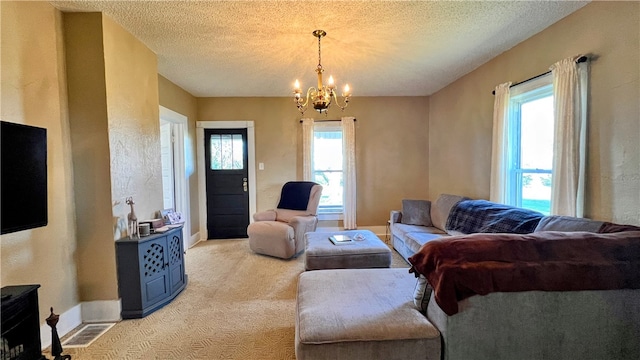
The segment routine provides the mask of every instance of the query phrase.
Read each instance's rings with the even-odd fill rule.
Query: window
[[[314,132],[311,167],[313,180],[317,183],[323,186],[322,194],[319,205],[318,214],[341,214],[343,211],[343,186],[344,182],[343,165],[343,147],[342,130],[339,122],[322,122],[314,124]]]
[[[506,184],[507,203],[516,206],[535,210],[548,215],[551,207],[551,184],[553,157],[554,125],[553,88],[551,74],[532,81],[512,88],[509,104],[509,136],[508,159],[510,159]]]
[[[239,170],[243,169],[243,164],[244,148],[242,136],[241,134],[212,134],[210,138],[210,162],[210,170]]]
[[[514,86],[508,82],[496,86],[494,105],[490,195],[492,201],[530,208],[548,214],[583,217],[584,213],[585,193],[587,115],[588,101],[588,63],[582,62],[586,57],[575,56],[559,61],[551,66],[552,71]]]

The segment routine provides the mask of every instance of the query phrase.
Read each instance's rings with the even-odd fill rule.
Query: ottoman
[[[440,333],[414,305],[413,294],[417,279],[404,268],[392,268],[390,269],[357,269],[309,271],[301,273],[298,280],[295,332],[295,353],[298,360],[350,359],[357,360],[366,359],[405,359],[440,360],[441,344]]]
[[[347,230],[349,231],[329,232],[309,232],[305,234],[305,270],[363,268],[378,268],[389,267],[391,263],[391,251],[387,245],[383,242],[373,233],[367,230]],[[364,239],[359,241],[353,241],[344,245],[335,245],[329,240],[329,236],[337,234],[348,235],[353,238],[358,234],[362,235]]]

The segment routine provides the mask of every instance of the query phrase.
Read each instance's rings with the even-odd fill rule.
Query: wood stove
[[[10,286],[2,287],[1,292],[1,328],[0,351],[0,360],[33,360],[46,360],[41,351],[41,344],[37,290],[41,285],[21,285],[19,286]]]

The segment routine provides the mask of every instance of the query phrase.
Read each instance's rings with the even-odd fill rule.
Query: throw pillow
[[[432,222],[430,216],[431,202],[426,200],[410,200],[406,199],[402,201],[402,214],[401,223],[411,225],[432,226]]]
[[[604,222],[598,231],[598,233],[613,233],[631,231],[640,231],[640,227],[632,225],[620,224],[613,223],[609,222]]]
[[[542,218],[533,232],[548,231],[560,231],[573,232],[578,231],[597,232],[603,224],[603,222],[589,219],[587,218],[579,218],[568,216],[550,215]]]
[[[459,202],[468,198],[461,196],[457,195],[445,194],[441,194],[432,206],[431,221],[432,219],[433,226],[441,230],[445,231],[448,217],[453,206]]]
[[[417,279],[416,284],[414,290],[414,304],[422,313],[426,313],[427,308],[432,290],[431,286],[428,282],[425,276],[420,274]]]

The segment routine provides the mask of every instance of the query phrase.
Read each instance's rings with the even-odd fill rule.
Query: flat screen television
[[[45,226],[48,222],[47,177],[47,144],[46,129],[42,128],[0,121],[1,172],[0,176],[1,196],[0,200],[1,204],[1,234],[3,234]]]

